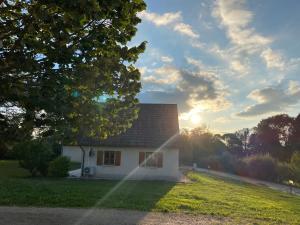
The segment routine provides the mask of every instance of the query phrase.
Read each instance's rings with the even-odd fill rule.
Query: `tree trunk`
[[[85,160],[85,151],[83,147],[84,146],[79,145],[80,148],[82,152],[82,156],[81,169],[81,174],[82,178],[84,174],[84,170],[85,166],[84,168]]]

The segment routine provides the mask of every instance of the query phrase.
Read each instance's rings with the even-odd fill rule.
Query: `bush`
[[[204,158],[198,162],[199,166],[205,168],[209,168],[215,170],[227,172],[232,173],[236,173],[237,165],[241,164],[240,163],[238,158],[229,153],[225,152],[221,153],[223,154],[218,155],[214,155],[208,156]]]
[[[281,182],[287,181],[293,178],[293,175],[289,164],[287,163],[278,163],[277,167],[278,177],[278,181]]]
[[[293,179],[298,182],[300,182],[300,152],[296,152],[292,155],[290,164],[292,175],[293,175]]]
[[[247,163],[244,161],[240,159],[237,159],[233,165],[233,170],[235,175],[236,174],[240,176],[249,176],[249,173],[247,169],[248,169],[247,167]]]
[[[277,161],[269,155],[254,155],[256,156],[252,156],[244,158],[244,161],[247,165],[248,176],[259,179],[273,181],[277,181],[278,179]]]
[[[39,174],[46,177],[49,163],[53,158],[53,154],[50,145],[42,140],[30,140],[32,141],[27,141],[20,143],[19,144],[15,146],[14,151],[19,161],[20,166],[26,169],[30,172],[32,176],[35,176]]]
[[[68,172],[70,169],[70,164],[71,166],[70,159],[64,156],[60,156],[50,162],[48,171],[50,176],[55,177],[64,177],[68,176]]]

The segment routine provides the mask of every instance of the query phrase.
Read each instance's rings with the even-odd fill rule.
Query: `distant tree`
[[[296,152],[292,155],[290,165],[293,175],[294,179],[299,182],[300,182],[300,152]]]
[[[292,130],[290,135],[289,144],[294,151],[299,151],[300,153],[300,113],[295,119],[292,126]]]
[[[192,165],[193,161],[193,154],[192,147],[190,139],[190,134],[188,130],[184,129],[180,132],[179,138],[178,136],[177,141],[180,150],[179,155],[181,165],[182,164],[189,165],[187,164]]]
[[[87,136],[98,138],[102,138],[119,133],[127,128],[135,118],[137,114],[135,106],[137,102],[136,94],[140,91],[140,73],[133,65],[145,48],[144,42],[137,46],[129,47],[127,45],[137,31],[136,25],[141,21],[136,14],[145,9],[146,5],[142,0],[116,0],[112,1],[102,0],[81,1],[77,0],[67,1],[34,1],[30,0],[12,1],[5,0],[0,7],[1,20],[0,27],[0,137],[6,147],[13,145],[16,140],[30,139],[32,135],[41,137],[48,136],[56,136],[60,139],[68,137],[72,140],[79,141],[75,138],[82,132]],[[99,97],[105,98],[105,104],[99,104]]]
[[[194,128],[190,133],[190,139],[192,147],[193,153],[193,157],[195,162],[198,162],[204,159],[209,156],[222,154],[226,149],[226,147],[224,143],[219,139],[218,134],[217,136],[213,134],[205,127]]]
[[[233,154],[238,156],[242,156],[243,154],[243,143],[242,141],[237,134],[238,133],[229,133],[222,135],[222,139],[223,139],[227,147],[229,152]]]
[[[246,155],[248,151],[248,145],[250,134],[250,129],[248,128],[244,128],[240,130],[239,130],[235,133],[238,139],[241,141],[243,150],[243,151]]]
[[[281,114],[274,116],[270,117],[259,122],[259,124],[254,129],[254,133],[250,139],[250,145],[254,148],[260,153],[268,153],[275,158],[281,160],[288,160],[291,155],[291,150],[288,145],[292,129],[292,126],[294,119],[286,114]]]

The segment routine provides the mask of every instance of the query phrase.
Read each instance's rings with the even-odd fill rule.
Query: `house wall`
[[[95,171],[96,177],[102,178],[115,179],[119,179],[123,178],[127,176],[128,179],[154,179],[171,180],[178,179],[180,175],[179,170],[179,153],[178,149],[162,149],[163,157],[163,164],[162,168],[139,167],[139,151],[154,151],[157,149],[151,148],[124,148],[102,147],[92,147],[94,154],[90,156],[89,154],[91,147],[83,146],[86,152],[85,156],[85,166],[94,167]],[[96,165],[97,154],[97,150],[102,151],[121,151],[121,161],[120,166]],[[64,146],[63,154],[66,153],[70,155],[74,158],[79,153],[70,154],[71,151],[75,151],[80,152],[80,148],[75,146]]]
[[[81,162],[82,160],[82,152],[78,146],[63,146],[62,156],[63,154],[63,156],[67,156],[71,161],[76,162]]]

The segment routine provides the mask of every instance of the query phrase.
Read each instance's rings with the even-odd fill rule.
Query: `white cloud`
[[[140,67],[138,68],[142,76],[147,72],[148,68],[144,66],[145,67]]]
[[[176,31],[177,31],[182,34],[188,36],[192,38],[198,38],[199,36],[199,35],[195,33],[190,25],[183,23],[179,23],[175,24],[175,25],[173,29]]]
[[[153,72],[153,74],[146,76],[142,77],[143,82],[147,83],[160,84],[167,84],[174,83],[178,82],[181,78],[180,75],[180,71],[174,67],[170,66],[165,66],[157,68]]]
[[[235,59],[231,61],[230,64],[230,68],[235,71],[239,73],[240,74],[247,74],[249,71],[249,67],[245,64],[242,63],[238,60]]]
[[[191,57],[185,57],[186,60],[188,64],[190,64],[194,66],[195,66],[200,69],[204,68],[204,65],[202,61],[198,59],[198,60]]]
[[[139,16],[144,19],[153,23],[157,26],[165,26],[175,22],[178,21],[182,20],[181,12],[171,12],[160,15],[156,13],[152,13],[145,11],[139,13]]]
[[[197,100],[193,98],[191,98],[188,102],[189,105],[193,108],[199,108],[203,110],[201,111],[217,112],[222,111],[229,108],[232,104],[224,95],[224,93],[219,93],[218,97],[214,98],[216,99],[211,99]]]
[[[192,47],[200,49],[204,49],[206,46],[206,44],[202,42],[201,42],[198,40],[192,39],[191,41],[190,39],[190,44]]]
[[[169,63],[173,62],[173,58],[169,56],[161,56],[161,58],[162,62]]]
[[[160,14],[144,11],[138,14],[143,19],[153,23],[157,26],[168,26],[172,28],[175,31],[185,36],[187,36],[191,38],[198,38],[199,36],[193,29],[190,25],[182,22],[183,20],[182,16],[180,11],[176,12],[171,12],[165,13],[161,15]]]
[[[251,25],[254,15],[250,10],[246,9],[246,0],[217,0],[213,12],[213,16],[218,19],[222,27],[226,29],[227,36],[232,44],[231,48],[221,51],[215,48],[210,50],[213,53],[218,54],[228,61],[231,69],[234,71],[244,74],[250,73],[251,68],[246,64],[250,55],[257,55],[261,57],[269,69],[277,69],[281,71],[286,67],[286,61],[283,55],[278,52],[271,49],[270,44],[274,41],[272,37],[265,36],[257,32]]]
[[[221,82],[219,80],[218,71],[219,73],[218,68],[205,65],[201,60],[186,56],[185,58],[188,64],[189,64],[197,68],[198,70],[198,74],[209,79],[214,79],[216,83],[217,83]]]
[[[280,70],[284,70],[285,66],[286,67],[284,59],[282,55],[283,54],[277,53],[279,52],[275,52],[270,48],[266,48],[261,54],[262,59],[265,61],[268,68],[276,68]]]
[[[235,44],[241,46],[251,46],[253,47],[264,46],[272,42],[272,39],[261,35],[256,32],[255,29],[249,26],[252,21],[253,13],[244,7],[246,2],[245,0],[217,0],[213,13],[214,16],[218,18],[223,26],[227,28],[227,34],[231,41]]]
[[[290,81],[289,84],[288,90],[291,95],[297,94],[299,92],[300,94],[300,83],[297,81]]]

